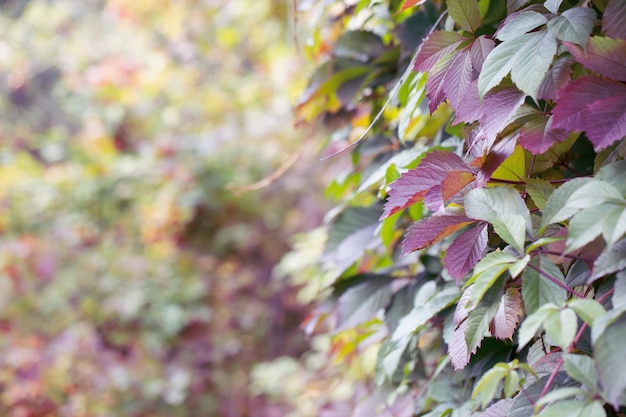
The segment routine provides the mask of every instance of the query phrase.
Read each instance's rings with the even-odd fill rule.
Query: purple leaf
[[[448,31],[438,31],[429,35],[427,39],[423,43],[417,56],[414,68],[417,71],[428,71],[434,66],[437,61],[455,50],[465,40],[459,33]]]
[[[603,76],[609,78],[619,81],[626,81],[626,40],[622,39],[614,39],[596,36],[590,38],[588,42],[586,51],[579,46],[568,42],[563,42],[567,47],[576,61],[582,64],[587,68],[598,73]]]
[[[470,150],[473,155],[486,155],[490,150],[498,135],[509,123],[519,107],[523,104],[526,96],[524,93],[513,87],[506,87],[493,90],[485,96],[481,108],[480,124]]]
[[[488,55],[495,47],[495,43],[493,40],[486,37],[483,35],[476,39],[473,43],[471,47],[470,54],[471,56],[473,69],[479,74],[482,70],[482,66],[485,60]]]
[[[477,222],[465,216],[449,215],[443,216],[435,216],[424,219],[416,223],[409,228],[403,242],[402,251],[402,255],[430,246],[453,233],[468,225]]]
[[[622,39],[626,39],[626,8],[624,5],[623,0],[609,0],[603,16],[602,29],[609,37]]]
[[[463,96],[462,99],[455,109],[456,114],[453,124],[457,124],[462,122],[471,123],[478,121],[482,115],[481,108],[482,104],[478,93],[477,80],[474,80],[470,85],[468,89]]]
[[[540,86],[537,94],[537,98],[542,99],[548,99],[552,100],[556,99],[557,91],[564,87],[570,80],[570,75],[572,71],[571,66],[573,59],[570,55],[565,55],[560,57],[559,57],[548,71]]]
[[[484,412],[480,413],[478,417],[505,417],[509,416],[509,412],[513,404],[514,400],[512,399],[501,399],[487,408]]]
[[[458,53],[459,52],[455,51],[443,57],[433,66],[428,75],[426,86],[426,92],[429,100],[428,104],[429,110],[432,113],[446,99],[444,90],[445,84],[445,79],[447,72]]]
[[[465,49],[458,54],[450,64],[450,65],[443,80],[443,89],[446,97],[455,110],[459,107],[462,101],[464,94],[469,90],[471,82],[476,78],[473,71],[471,54],[469,50]]]
[[[626,114],[624,110],[626,106],[626,86],[622,83],[591,76],[587,76],[573,81],[559,91],[557,104],[553,111],[553,123],[552,128],[560,128],[570,131],[585,131],[588,137],[593,144],[596,151],[603,149],[626,136]]]
[[[488,239],[487,228],[487,223],[480,222],[475,226],[465,231],[455,239],[453,243],[449,246],[443,261],[446,269],[450,275],[454,278],[457,283],[470,271],[483,256],[486,248]]]
[[[476,187],[483,187],[491,177],[498,167],[510,156],[514,153],[517,140],[518,134],[514,134],[506,137],[499,141],[490,151],[486,156],[479,159],[478,162],[482,164],[476,178]]]
[[[461,171],[472,172],[462,159],[454,153],[447,151],[436,150],[427,154],[421,161],[417,168],[404,173],[394,182],[390,185],[389,198],[385,205],[383,214],[381,220],[419,201],[423,200],[427,192],[434,187],[439,186],[441,187],[451,171]]]
[[[469,311],[467,307],[473,286],[469,286],[462,294],[456,306],[453,318],[453,328],[451,340],[448,341],[448,355],[454,368],[457,370],[462,369],[469,363],[470,355],[465,336],[468,323]]]
[[[512,287],[507,289],[499,304],[496,314],[492,320],[490,327],[490,331],[495,338],[503,340],[512,338],[519,322],[519,317],[521,310],[521,297],[519,291],[515,288]]]
[[[562,129],[552,129],[552,116],[546,117],[539,113],[535,113],[528,116],[528,119],[521,128],[518,140],[522,147],[534,154],[541,154],[545,152],[556,142],[561,142],[567,138],[568,132]]]

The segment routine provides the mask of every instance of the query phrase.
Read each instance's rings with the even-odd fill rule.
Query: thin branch
[[[555,278],[545,272],[541,269],[535,266],[530,263],[527,263],[529,267],[535,270],[548,279],[560,287],[564,289],[579,298],[585,298],[584,295],[572,289]]]
[[[407,68],[398,81],[392,89],[387,99],[367,128],[355,141],[331,155],[321,158],[321,162],[335,157],[353,148],[363,141],[381,117],[384,111],[395,97],[407,79],[413,69],[418,55],[423,45],[423,41],[415,52]],[[444,11],[430,29],[426,36],[430,35],[437,27],[448,11]]]

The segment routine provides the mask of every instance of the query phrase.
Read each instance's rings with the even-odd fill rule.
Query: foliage
[[[624,283],[626,279],[626,93],[626,5],[623,1],[485,0],[377,1],[362,0],[348,4],[333,1],[318,6],[326,22],[316,21],[309,52],[323,64],[313,74],[296,112],[301,121],[322,120],[331,131],[326,164],[347,162],[340,155],[350,150],[351,163],[327,190],[339,206],[328,215],[328,241],[322,261],[331,279],[327,307],[308,318],[331,325],[338,350],[352,336],[353,356],[359,357],[359,345],[380,342],[375,374],[378,393],[392,390],[393,396],[372,393],[370,407],[380,415],[477,416],[624,415],[626,396]]]

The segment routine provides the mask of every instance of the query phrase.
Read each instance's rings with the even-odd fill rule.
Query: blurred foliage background
[[[329,402],[352,399],[353,384],[338,377],[337,369],[327,366],[328,342],[322,335],[307,341],[298,327],[316,288],[302,289],[307,277],[317,275],[314,262],[323,246],[323,233],[311,234],[292,242],[290,235],[317,227],[326,208],[320,199],[324,173],[305,131],[293,131],[292,107],[308,72],[293,33],[297,21],[291,4],[282,0],[233,1],[227,0],[5,0],[0,2],[0,137],[0,414],[7,417],[314,416]],[[289,172],[259,190],[240,187],[265,177],[291,157],[302,155]],[[294,242],[295,252],[273,269]],[[297,269],[299,282],[287,278]]]

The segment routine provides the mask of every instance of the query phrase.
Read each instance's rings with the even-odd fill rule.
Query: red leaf
[[[434,187],[442,185],[451,171],[461,171],[472,172],[462,159],[452,152],[436,150],[436,151],[429,153],[424,157],[417,168],[404,173],[396,181],[391,184],[388,200],[385,205],[383,214],[380,218],[383,219],[419,201],[423,200],[427,192]],[[436,203],[431,200],[429,207]]]
[[[416,223],[409,228],[403,242],[402,251],[402,255],[430,246],[435,243],[468,225],[477,221],[464,216],[446,215],[444,216],[435,216],[424,219]]]
[[[500,301],[497,312],[490,325],[490,331],[495,338],[503,340],[512,338],[519,322],[519,317],[521,310],[521,297],[519,291],[515,288],[508,288]]]
[[[587,45],[586,51],[579,46],[568,42],[563,42],[567,47],[576,61],[582,64],[589,69],[596,72],[605,77],[620,81],[626,81],[626,40],[622,39],[614,39],[596,36],[590,38]]]
[[[428,71],[434,66],[437,61],[457,49],[460,44],[465,40],[461,35],[456,32],[444,31],[438,31],[429,35],[423,43],[419,52],[416,58],[414,69],[423,72]]]
[[[623,0],[609,0],[603,16],[602,29],[609,37],[615,38],[626,39],[626,8],[624,5]]]
[[[448,273],[454,278],[457,283],[470,271],[483,256],[486,248],[488,239],[487,228],[487,223],[481,222],[475,226],[465,231],[455,239],[453,243],[449,246],[443,262]]]
[[[587,76],[573,81],[559,91],[557,104],[553,111],[553,123],[552,128],[560,128],[570,131],[585,131],[588,137],[593,144],[596,151],[603,149],[626,136],[626,114],[624,110],[626,106],[626,86],[622,83],[591,76]]]
[[[464,122],[469,124],[478,121],[482,115],[481,108],[482,103],[479,96],[477,84],[477,79],[470,84],[468,89],[464,94],[460,102],[455,108],[455,119],[453,124]]]
[[[530,116],[529,120],[520,128],[519,143],[523,147],[534,154],[541,154],[545,152],[556,142],[561,142],[567,138],[568,134],[564,129],[552,129],[552,115],[548,118],[538,113]]]
[[[425,3],[426,0],[404,0],[400,9],[400,11],[403,11],[412,7],[420,5],[424,3]]]

